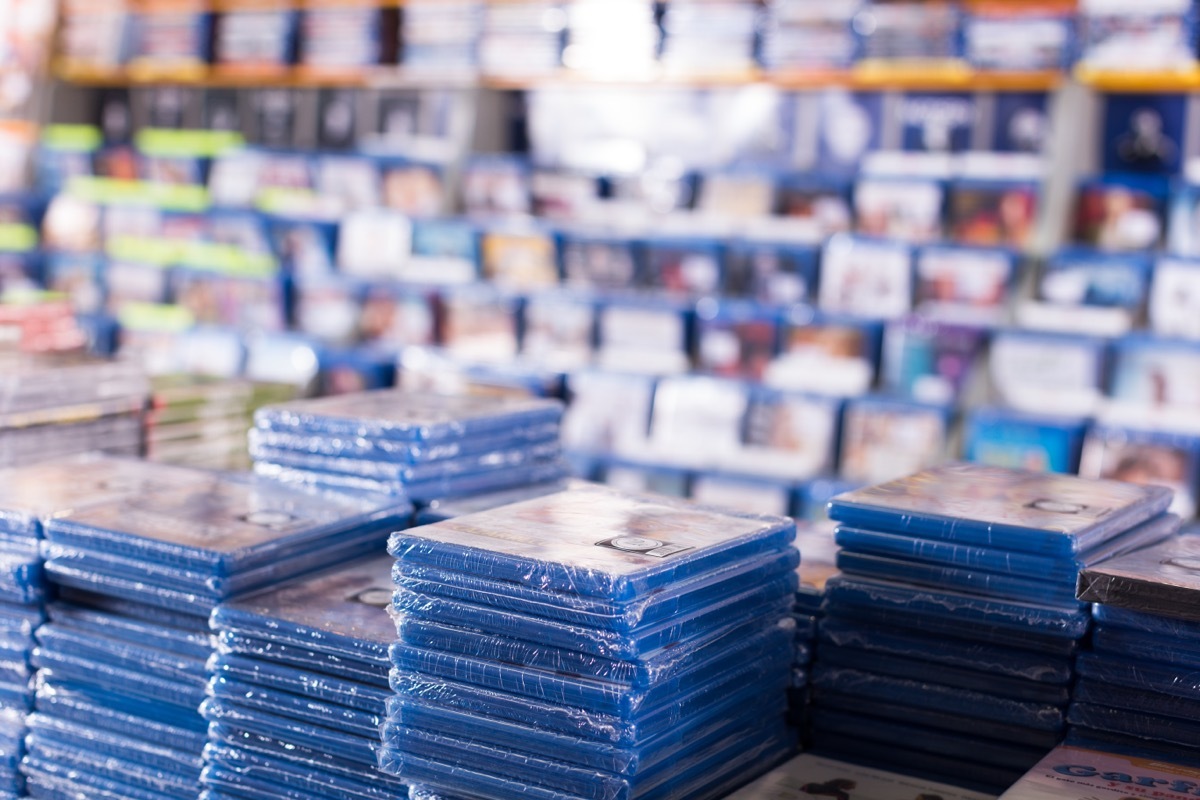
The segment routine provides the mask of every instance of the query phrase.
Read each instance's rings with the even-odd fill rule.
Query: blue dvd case
[[[991,467],[952,463],[878,486],[858,490],[836,497],[830,504],[830,517],[855,527],[941,539],[966,544],[1069,557],[1100,544],[1165,511],[1170,502],[1170,490],[1156,486],[1139,486],[1113,481],[1099,481]]]

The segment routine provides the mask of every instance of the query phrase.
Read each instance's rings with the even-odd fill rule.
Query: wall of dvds
[[[1179,491],[1178,511],[1193,517],[1200,474],[1200,230],[1196,216],[1200,114],[1192,2],[1007,2],[999,3],[653,2],[608,0],[322,4],[64,0],[53,54],[54,98],[40,134],[6,146],[0,290],[66,294],[98,351],[139,359],[155,374],[189,372],[287,382],[325,393],[396,383],[529,391],[569,399],[565,440],[582,475],[766,512],[818,514],[826,497],[847,486],[883,481],[950,457],[1168,484]]]

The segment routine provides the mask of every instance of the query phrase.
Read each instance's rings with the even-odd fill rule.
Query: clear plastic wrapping
[[[1200,673],[1161,663],[1129,660],[1112,656],[1092,653],[1082,653],[1077,660],[1076,668],[1079,675],[1090,680],[1138,690],[1152,691],[1190,700],[1195,699],[1200,691]]]
[[[472,714],[483,715],[556,732],[625,745],[637,745],[676,727],[717,704],[735,696],[748,703],[754,698],[772,692],[783,694],[787,683],[787,669],[782,667],[763,678],[757,665],[746,665],[660,708],[652,709],[638,718],[628,719],[614,715],[588,711],[580,708],[540,701],[467,683],[394,669],[391,675],[391,687],[400,695],[443,705]]]
[[[504,429],[487,434],[443,441],[423,442],[406,442],[357,436],[342,436],[282,430],[254,429],[249,430],[250,449],[257,447],[310,455],[414,465],[453,462],[494,452],[500,452],[558,440],[560,427],[556,424],[543,424],[531,427]]]
[[[904,723],[892,722],[818,708],[813,709],[814,736],[819,742],[827,733],[856,738],[860,741],[885,743],[892,746],[930,753],[964,762],[1023,771],[1038,761],[1046,752],[1041,748],[1026,746],[960,734],[950,734],[933,729]]]
[[[181,750],[198,753],[206,740],[206,722],[194,711],[173,713],[160,705],[126,696],[117,699],[112,694],[84,685],[63,682],[53,670],[41,670],[37,677],[36,709],[39,713],[62,721],[78,723],[97,731],[107,731],[120,736],[140,739],[151,742],[166,743]]]
[[[1035,473],[988,466],[954,463],[930,469],[899,480],[842,494],[830,502],[830,518],[854,527],[945,540],[962,544],[1068,558],[1092,548],[1167,510],[1172,494],[1168,488],[1107,481],[1087,480],[1068,475]]]
[[[48,557],[45,568],[58,583],[91,592],[137,599],[149,605],[195,615],[209,615],[214,607],[225,598],[277,583],[335,562],[380,552],[393,525],[385,522],[381,526],[362,529],[311,547],[297,548],[290,556],[227,577],[207,576],[202,573],[147,562],[139,574],[136,568],[139,562],[97,551],[87,551],[46,543],[43,548]]]
[[[231,654],[221,653],[210,659],[209,668],[213,681],[227,679],[283,691],[329,703],[334,703],[369,713],[382,715],[389,693],[386,689],[350,680],[345,680],[328,675]]]
[[[456,396],[395,390],[385,390],[286,403],[262,408],[255,415],[256,427],[266,430],[291,431],[389,440],[429,442],[450,439],[458,439],[512,429],[556,423],[561,418],[562,406],[558,401],[515,397]]]
[[[222,631],[218,637],[217,652],[242,656],[268,664],[327,675],[348,681],[355,681],[370,685],[387,686],[387,670],[390,664],[386,646],[382,647],[383,655],[369,661],[348,656],[336,655],[317,651],[301,646],[278,644],[269,639],[251,637]]]
[[[54,545],[210,573],[215,577],[224,577],[277,562],[298,550],[313,549],[321,543],[332,543],[349,534],[400,529],[407,526],[412,507],[394,498],[312,491],[246,476],[236,476],[194,471],[194,481],[188,486],[138,495],[78,509],[48,522],[44,531],[46,539]]]
[[[1166,514],[1151,519],[1108,541],[1075,556],[1059,557],[1040,556],[1003,549],[979,547],[938,540],[839,526],[836,533],[837,543],[846,550],[880,556],[913,559],[924,562],[1019,576],[1032,580],[1040,579],[1069,583],[1073,589],[1080,570],[1107,559],[1157,543],[1175,534],[1181,522],[1177,516]]]
[[[1097,705],[1161,716],[1190,720],[1200,719],[1200,699],[1185,699],[1179,696],[1151,690],[1133,688],[1104,683],[1088,678],[1081,678],[1076,685],[1073,696],[1075,702]]]
[[[640,796],[639,800],[708,800],[722,796],[735,786],[751,778],[780,761],[793,746],[788,736],[768,731],[747,737],[737,744],[703,758],[681,764],[676,775]],[[384,770],[410,781],[451,787],[451,795],[457,794],[512,797],[527,797],[533,800],[595,800],[595,794],[582,795],[572,794],[550,787],[490,774],[464,766],[454,765],[385,748],[382,765]],[[627,798],[629,794],[615,794],[615,799]]]
[[[344,705],[319,701],[308,696],[300,696],[218,676],[209,683],[209,695],[226,704],[236,705],[252,713],[261,712],[280,715],[339,733],[370,738],[374,738],[383,722],[383,715],[352,708]]]
[[[377,760],[379,745],[378,734],[369,737],[347,734],[313,726],[307,723],[274,714],[264,713],[258,710],[248,710],[219,698],[209,697],[200,706],[201,714],[210,722],[217,722],[262,735],[275,737],[294,745],[324,752],[350,763],[362,765],[367,769],[373,768]]]
[[[1113,606],[1135,611],[1196,622],[1200,622],[1200,605],[1196,602],[1200,594],[1200,583],[1194,566],[1200,555],[1200,537],[1180,536],[1154,547],[1126,554],[1084,570],[1079,577],[1078,596],[1081,600]]]
[[[1061,732],[1045,731],[958,714],[949,713],[930,708],[880,701],[872,698],[826,691],[815,692],[814,705],[844,713],[876,718],[948,732],[1008,742],[1014,742],[1034,747],[1050,748],[1062,740]]]
[[[1185,640],[1190,643],[1200,643],[1200,621],[1193,621],[1140,612],[1110,605],[1098,604],[1092,607],[1095,623],[1109,627],[1126,628],[1156,634],[1168,640]]]
[[[1060,732],[1064,725],[1064,710],[1058,706],[1006,699],[969,690],[961,689],[915,680],[896,678],[864,671],[828,665],[820,661],[813,670],[812,681],[814,686],[821,690],[910,705],[1041,730]]]
[[[403,785],[395,779],[375,769],[366,769],[360,764],[347,761],[327,752],[300,746],[275,736],[258,734],[218,722],[210,724],[210,744],[227,748],[234,748],[243,755],[279,763],[285,763],[346,778],[359,783],[369,776],[371,783],[381,791],[390,792],[386,797],[403,796]]]
[[[176,629],[161,622],[149,623],[115,614],[61,602],[56,602],[48,605],[46,611],[50,621],[57,629],[80,631],[113,640],[116,645],[151,647],[188,658],[204,660],[209,657],[216,642],[211,634]]]
[[[595,628],[627,633],[641,626],[687,614],[735,593],[744,586],[756,585],[796,569],[801,557],[793,547],[716,566],[707,572],[662,590],[627,601],[612,601],[570,593],[535,589],[520,584],[492,579],[459,571],[397,561],[393,570],[393,582],[399,588],[422,594],[445,597],[501,610]]]
[[[91,657],[44,649],[39,647],[34,649],[31,658],[31,664],[39,669],[52,669],[57,676],[68,681],[86,683],[118,696],[130,694],[189,709],[196,709],[204,696],[203,680],[197,684],[194,679],[183,682],[146,674],[139,669],[124,668],[97,661]]]
[[[1065,707],[1070,699],[1069,687],[1000,676],[975,670],[934,664],[924,659],[899,657],[822,643],[821,648],[821,664],[874,673],[883,676],[918,681],[946,687],[964,689],[1015,700]]]
[[[44,654],[63,654],[75,659],[90,660],[94,663],[142,673],[183,686],[203,685],[206,675],[205,659],[175,653],[152,646],[140,645],[99,635],[94,635],[50,623],[37,630],[38,649]]]
[[[493,632],[500,635],[615,660],[643,659],[658,650],[686,639],[703,636],[728,625],[756,617],[785,616],[791,609],[791,597],[798,582],[794,572],[745,590],[681,618],[670,618],[646,628],[623,634],[535,618],[474,605],[416,594],[398,588],[394,596],[394,608],[402,621],[406,617]]]
[[[984,596],[1064,607],[1080,607],[1081,603],[1075,599],[1074,580],[1028,580],[1010,575],[873,555],[854,552],[844,548],[838,553],[837,564],[842,572],[848,575],[926,586]]]
[[[369,477],[344,472],[297,468],[262,460],[255,461],[254,470],[257,474],[285,484],[337,491],[350,491],[403,496],[422,503],[501,490],[524,485],[565,479],[569,471],[564,461],[556,457],[541,459],[532,459],[522,465],[420,481],[412,481],[402,484],[394,480]]]
[[[1068,658],[1080,651],[1080,640],[1019,630],[951,616],[931,616],[916,612],[911,612],[902,606],[875,607],[870,605],[848,605],[835,602],[825,604],[826,618],[845,620],[857,625],[863,625],[879,630],[894,630],[908,635],[946,637],[958,643],[983,643],[988,645],[1035,653],[1042,657],[1048,656]]]
[[[635,689],[619,684],[526,668],[474,658],[450,655],[397,644],[392,649],[394,666],[401,671],[413,671],[436,677],[473,683],[483,687],[528,697],[545,702],[565,705],[626,718],[638,718],[731,672],[742,663],[735,652],[732,656],[718,656],[682,674],[644,689]],[[785,674],[791,661],[789,652],[784,648],[768,654],[754,665],[758,667],[757,677],[765,679],[773,668]]]
[[[46,745],[65,751],[86,752],[99,759],[115,759],[136,767],[138,772],[150,772],[164,777],[170,776],[177,780],[194,784],[198,780],[201,767],[200,749],[180,750],[168,744],[153,744],[140,739],[122,736],[111,731],[94,729],[78,723],[62,720],[40,713],[35,713],[28,718],[30,741],[36,738]]]
[[[90,800],[162,800],[164,794],[160,791],[140,788],[127,783],[100,776],[94,772],[81,770],[59,762],[30,756],[23,761],[22,770],[26,777],[26,785],[29,795],[46,800],[74,800],[80,797],[86,797]]]
[[[525,467],[557,459],[563,450],[557,438],[534,442],[519,442],[492,450],[468,454],[457,458],[411,464],[338,455],[327,455],[269,446],[252,436],[249,447],[251,459],[294,469],[346,475],[368,479],[424,486],[441,482],[448,486],[460,482],[483,480],[489,473]]]
[[[820,643],[861,650],[870,653],[923,660],[931,664],[974,670],[998,677],[1041,682],[1066,687],[1073,675],[1071,659],[993,645],[983,642],[950,639],[943,635],[925,635],[900,629],[860,624],[842,618],[826,618],[820,622]]]
[[[382,731],[384,746],[400,749],[398,733],[406,727],[469,737],[475,740],[620,775],[636,774],[669,759],[693,742],[743,724],[746,718],[758,721],[783,714],[783,698],[779,695],[748,699],[735,692],[728,700],[717,703],[686,724],[660,734],[637,746],[604,742],[463,711],[417,698],[398,695],[388,701],[388,721]]]
[[[240,797],[247,794],[257,798],[284,798],[288,800],[392,800],[403,795],[403,788],[374,769],[361,771],[357,777],[337,773],[290,760],[211,744],[206,750],[207,766],[201,779],[205,785],[223,788]]]
[[[1071,707],[1068,718],[1073,725],[1137,738],[1170,743],[1187,748],[1200,748],[1200,724],[1195,721],[1106,706],[1080,702],[1074,702]]]
[[[1115,628],[1098,624],[1093,632],[1092,651],[1099,655],[1113,655],[1144,663],[1155,663],[1174,666],[1182,671],[1200,670],[1200,642],[1190,642],[1186,640],[1174,640],[1166,643],[1159,635],[1129,629]]]
[[[1086,608],[1057,608],[1049,606],[986,598],[947,591],[867,579],[853,578],[842,575],[830,580],[826,588],[826,610],[844,606],[855,608],[881,608],[912,616],[920,615],[947,618],[1019,631],[1030,634],[1079,640],[1087,633],[1091,618]]]
[[[402,617],[398,620],[399,642],[412,647],[466,657],[479,658],[532,669],[576,675],[641,688],[649,687],[705,665],[737,657],[750,661],[785,650],[793,638],[790,620],[781,620],[776,617],[754,618],[718,629],[709,634],[665,647],[645,660],[627,661],[608,659],[568,650],[486,634],[474,629],[458,628]]]

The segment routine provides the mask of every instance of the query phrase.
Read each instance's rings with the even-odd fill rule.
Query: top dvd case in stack
[[[208,617],[219,602],[304,574],[381,551],[390,532],[407,527],[412,506],[391,496],[351,495],[286,486],[253,476],[209,472],[143,462],[140,469],[148,477],[170,472],[182,476],[177,484],[71,510],[45,522],[43,547],[47,574],[60,598],[46,609],[50,621],[38,628],[32,662],[37,668],[37,691],[22,768],[33,797],[94,796],[196,798],[207,725],[200,712],[208,681],[207,661],[213,653]]]
[[[1079,578],[1079,599],[1092,602],[1095,625],[1090,648],[1078,658],[1079,677],[1069,716],[1075,733],[1141,749],[1153,748],[1172,757],[1184,757],[1200,746],[1200,694],[1200,615],[1197,611],[1200,589],[1196,567],[1200,562],[1200,536],[1184,535],[1149,549],[1131,553],[1083,570]]]
[[[456,396],[398,390],[386,390],[269,406],[258,411],[249,440],[256,473],[280,480],[336,488],[354,488],[404,495],[419,503],[503,490],[565,478],[559,435],[562,407],[558,401],[510,397]]]
[[[837,522],[839,576],[828,581],[813,676],[813,742],[832,754],[858,757],[875,752],[881,767],[901,769],[920,763],[947,779],[1002,788],[1018,778],[1064,737],[1074,657],[1091,626],[1088,608],[1075,599],[1074,586],[1080,570],[1114,556],[1158,543],[1176,534],[1180,520],[1165,512],[1172,498],[1169,489],[973,465],[949,464],[881,485],[841,494],[830,502],[830,517]]]
[[[636,798],[649,800],[718,798],[790,754],[794,741],[784,722],[794,635],[789,615],[796,586],[794,525],[788,520],[735,514],[578,483],[565,491],[393,535],[389,550],[396,556],[394,609],[400,641],[392,647],[391,697],[381,762],[387,772],[442,797]]]
[[[407,786],[378,769],[379,732],[388,696],[389,646],[397,636],[390,614],[392,558],[385,554],[361,560],[217,607],[211,619],[220,650],[212,663],[208,697],[201,709],[210,726],[202,784],[210,790],[236,796],[252,785],[275,797],[300,792],[314,800],[354,800],[365,797],[406,798]]]

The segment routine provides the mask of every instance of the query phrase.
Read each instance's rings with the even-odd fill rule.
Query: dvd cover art
[[[1160,335],[1180,337],[1195,340],[1200,338],[1200,262],[1174,258],[1161,258],[1154,266],[1148,306],[1148,316],[1151,327]]]
[[[959,181],[952,184],[949,190],[948,211],[948,229],[950,238],[961,244],[986,247],[1000,247],[1023,251],[1031,244],[1038,217],[1040,193],[1037,185],[1028,183]]]
[[[982,69],[1026,71],[1057,71],[1066,67],[1071,56],[1073,41],[1072,18],[1051,8],[1039,8],[1035,6],[1028,11],[1015,11],[1002,6],[990,12],[986,7],[973,11],[965,18],[963,27],[963,55],[974,67]]]
[[[1143,756],[1127,755],[1070,745],[1061,745],[1053,750],[1001,797],[1006,800],[1128,800],[1152,796],[1156,792],[1182,797],[1191,793],[1193,784],[1200,780],[1200,771],[1193,767],[1171,764],[1167,759],[1148,753]]]
[[[731,244],[726,250],[721,294],[733,297],[751,299],[775,305],[791,305],[801,303],[811,303],[816,296],[819,250],[815,247],[775,244],[746,241]]]
[[[924,316],[939,320],[972,324],[997,324],[1005,318],[1008,298],[1017,270],[1015,259],[1008,253],[993,249],[932,246],[917,251],[915,268],[915,310]]]
[[[1048,261],[1039,280],[1037,292],[1040,300],[1056,306],[1071,307],[1087,306],[1124,309],[1135,322],[1139,319],[1146,302],[1150,278],[1151,264],[1149,258],[1136,254],[1091,253],[1078,250],[1070,250],[1057,254]]]
[[[840,458],[840,475],[846,480],[865,483],[878,483],[921,470],[943,460],[947,444],[948,426],[946,411],[940,408],[895,402],[856,400],[849,403],[844,414]]]
[[[558,266],[553,238],[545,233],[534,231],[519,231],[491,230],[483,233],[481,245],[481,265],[483,277],[499,286],[521,289],[542,288],[557,285],[559,279]]]
[[[943,208],[945,193],[943,186],[935,181],[892,178],[863,178],[855,185],[854,204],[857,232],[863,235],[915,243],[925,243],[941,238]]]
[[[820,318],[811,314],[786,320],[780,347],[780,356],[768,366],[763,382],[775,388],[847,397],[860,396],[868,390],[875,380],[882,329],[880,325],[847,318]]]
[[[697,366],[700,370],[722,377],[760,380],[775,353],[778,334],[776,314],[754,306],[747,307],[728,302],[714,307],[703,304],[698,314],[697,349]]]
[[[1145,335],[1133,335],[1116,344],[1109,394],[1116,401],[1134,404],[1144,409],[1177,410],[1200,408],[1200,348],[1191,342],[1172,341]]]
[[[826,245],[823,252],[819,293],[820,306],[823,311],[869,318],[896,318],[906,313],[912,308],[913,275],[911,250],[903,244],[842,236],[831,239]]]
[[[730,457],[730,464],[748,473],[771,474],[784,478],[804,480],[831,472],[834,464],[840,421],[841,403],[835,399],[762,391],[752,394],[746,417],[743,447]]]
[[[1191,518],[1197,512],[1197,488],[1200,477],[1200,436],[1101,425],[1090,428],[1084,443],[1080,464],[1080,474],[1089,477],[1166,488],[1175,496],[1169,508],[1184,518]]]
[[[1007,330],[996,333],[991,344],[989,370],[994,393],[1006,406],[1026,412],[1068,415],[1089,415],[1098,408],[1102,398],[1102,376],[1108,353],[1106,340],[1096,338],[1059,334]]]
[[[595,309],[591,302],[583,298],[551,295],[535,295],[528,298],[524,306],[522,348],[523,355],[533,361],[555,367],[574,368],[588,364],[592,357],[595,322]]]
[[[748,513],[784,516],[790,514],[792,503],[791,488],[789,484],[719,475],[701,474],[692,481],[689,497],[696,502],[712,507],[727,508]]]
[[[884,389],[919,402],[951,404],[959,398],[979,369],[988,339],[987,330],[977,327],[930,322],[916,316],[888,323],[884,337],[882,380]]]
[[[980,408],[970,413],[967,420],[965,456],[968,461],[987,465],[1034,471],[1073,474],[1077,471],[1086,424],[1084,419],[1036,415],[996,408]]]
[[[569,234],[563,237],[561,248],[563,279],[569,286],[590,289],[623,289],[633,284],[637,271],[637,265],[633,243],[620,239],[594,238]]]
[[[568,389],[571,401],[563,417],[563,441],[566,449],[592,453],[619,453],[645,440],[648,432],[654,383],[650,377],[621,375],[612,373],[583,371],[574,373],[568,379]]]
[[[1074,222],[1074,237],[1076,242],[1103,250],[1125,252],[1147,252],[1158,247],[1164,231],[1165,201],[1165,187],[1151,181],[1138,181],[1131,178],[1122,181],[1092,181],[1083,183],[1078,190]]]
[[[519,302],[517,298],[497,292],[489,287],[472,287],[443,292],[438,298],[437,313],[439,335],[438,340],[447,352],[460,358],[490,363],[511,362],[519,353]]]

